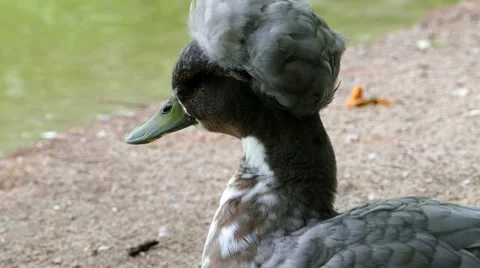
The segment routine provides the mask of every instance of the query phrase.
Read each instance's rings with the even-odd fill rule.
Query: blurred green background
[[[172,66],[181,48],[188,40],[185,21],[191,0],[126,0],[120,1],[104,0],[1,0],[0,5],[0,58],[0,155],[30,144],[49,131],[58,131],[68,127],[87,123],[118,113],[125,113],[134,108],[127,103],[149,103],[159,101],[170,94],[170,75]],[[316,10],[335,29],[348,37],[350,43],[370,41],[384,33],[396,28],[412,24],[423,16],[429,9],[459,1],[453,0],[310,0]]]

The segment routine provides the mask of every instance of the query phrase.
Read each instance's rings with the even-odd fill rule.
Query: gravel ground
[[[56,138],[39,142],[33,147],[23,149],[0,160],[0,267],[195,267],[199,262],[206,233],[223,188],[239,161],[240,142],[228,137],[199,131],[193,128],[168,136],[148,146],[130,146],[123,143],[123,136],[136,124],[144,120],[160,106],[160,102],[130,117],[122,117],[61,133]],[[349,47],[343,61],[342,82],[335,101],[321,113],[337,153],[339,176],[339,192],[336,205],[340,211],[369,201],[410,195],[423,196],[466,205],[480,206],[480,91],[477,87],[480,81],[480,1],[467,1],[455,7],[436,10],[411,29],[393,33],[372,44]],[[349,110],[343,106],[352,86],[362,84],[367,95],[387,98],[395,101],[391,107],[371,106]],[[134,258],[128,256],[127,249],[150,239],[157,239],[160,243],[147,253]]]

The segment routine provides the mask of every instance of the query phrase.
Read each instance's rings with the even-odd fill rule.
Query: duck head
[[[126,138],[126,142],[130,144],[143,144],[152,142],[165,135],[193,125],[198,125],[212,132],[217,132],[227,134],[239,138],[247,136],[251,131],[252,119],[257,116],[265,107],[270,105],[270,100],[261,99],[251,89],[251,82],[249,76],[244,72],[224,69],[209,60],[196,42],[192,41],[182,51],[173,70],[172,81],[173,95],[156,114],[144,123],[133,130]]]
[[[249,75],[241,71],[221,67],[214,61],[209,59],[195,41],[191,41],[182,51],[173,71],[172,80],[173,95],[153,117],[133,130],[126,138],[128,144],[143,144],[152,142],[165,135],[196,124],[211,132],[223,133],[241,139],[244,153],[242,167],[250,169],[256,174],[275,174],[276,179],[283,184],[291,184],[287,194],[299,202],[317,211],[327,211],[329,216],[333,209],[333,200],[336,184],[336,163],[332,146],[318,113],[307,117],[299,117],[287,110],[274,99],[253,89],[254,83]]]

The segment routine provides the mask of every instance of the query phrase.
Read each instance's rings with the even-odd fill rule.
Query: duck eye
[[[162,109],[162,113],[161,111],[162,114],[166,114],[170,112],[171,111],[173,106],[172,105],[169,101],[168,103],[166,103]]]

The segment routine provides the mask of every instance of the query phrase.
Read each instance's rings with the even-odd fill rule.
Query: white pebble
[[[467,115],[470,116],[479,116],[480,114],[480,109],[473,109],[469,111]]]
[[[345,137],[345,142],[350,143],[356,142],[359,141],[359,135],[357,134],[350,134]]]
[[[102,130],[102,131],[97,132],[96,135],[97,138],[105,137],[106,136],[106,132]]]
[[[52,139],[56,137],[57,136],[57,132],[53,131],[47,131],[49,132],[45,132],[41,133],[41,137],[45,139]]]
[[[467,187],[470,183],[470,180],[468,179],[464,180],[463,180],[460,185],[463,187]]]
[[[104,251],[108,250],[112,248],[111,246],[102,245],[98,247],[97,250],[98,251]]]
[[[62,263],[62,259],[59,257],[55,258],[52,260],[53,265],[54,264],[60,265]]]
[[[423,39],[416,42],[418,43],[416,44],[419,49],[424,50],[430,48],[432,45],[432,43],[428,40]]]
[[[170,207],[175,209],[179,208],[179,205],[177,201],[176,200],[172,200],[168,203],[170,203],[169,205]]]
[[[457,96],[458,97],[464,97],[468,95],[469,91],[467,88],[461,88],[453,91],[453,95]]]
[[[159,228],[158,235],[158,237],[162,238],[167,237],[171,236],[170,235],[167,227],[166,226],[162,226],[164,227]]]

